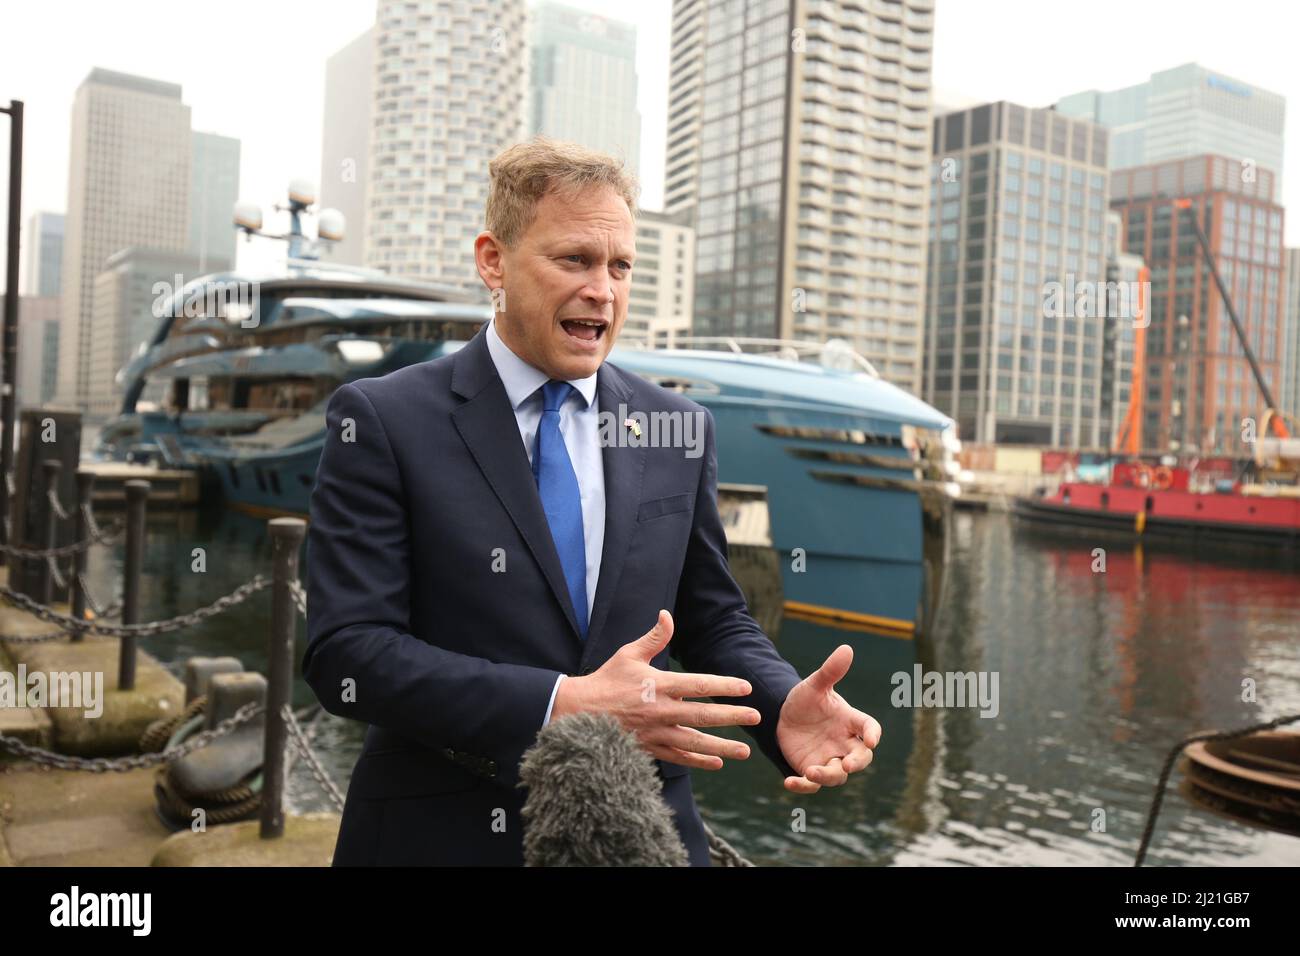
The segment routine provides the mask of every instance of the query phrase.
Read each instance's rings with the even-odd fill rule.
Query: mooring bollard
[[[269,521],[273,555],[273,576],[270,645],[268,657],[268,678],[260,832],[262,838],[278,838],[284,833],[283,796],[285,783],[287,728],[281,711],[290,701],[294,663],[294,651],[297,626],[297,609],[290,586],[298,580],[300,546],[305,534],[306,522],[298,518],[276,518]]]
[[[56,495],[62,464],[56,460],[47,460],[42,463],[44,475],[45,493],[42,500],[45,517],[44,548],[49,549],[56,547],[58,536],[58,516],[50,499]],[[51,564],[58,559],[45,558],[40,560],[41,603],[48,607],[53,602],[54,580]]]
[[[147,480],[133,479],[125,483],[127,514],[124,571],[124,589],[121,621],[123,625],[139,623],[139,584],[142,571],[145,534],[146,506],[151,484]],[[134,690],[136,666],[136,636],[124,635],[121,640],[120,647],[118,690]]]
[[[94,474],[80,469],[76,474],[77,490],[77,509],[74,515],[74,541],[85,543],[91,533],[85,516],[90,508]],[[73,575],[69,585],[69,595],[72,616],[78,620],[84,620],[87,601],[82,585],[88,568],[89,547],[83,547],[74,554]],[[81,642],[84,638],[84,631],[74,631],[70,636],[71,642]]]

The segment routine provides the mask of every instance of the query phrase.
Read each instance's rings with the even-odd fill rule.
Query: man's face
[[[627,203],[610,187],[594,187],[567,199],[550,192],[537,203],[535,219],[513,249],[506,248],[489,232],[481,233],[474,244],[479,272],[489,289],[504,289],[504,309],[496,314],[497,329],[504,342],[520,357],[555,380],[581,379],[595,373],[610,351],[625,321],[632,265],[635,257],[635,226]]]

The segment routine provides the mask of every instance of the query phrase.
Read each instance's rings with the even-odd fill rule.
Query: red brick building
[[[1188,198],[1208,237],[1215,259],[1269,387],[1276,396],[1281,382],[1283,350],[1283,209],[1275,200],[1275,174],[1248,161],[1205,155],[1115,171],[1111,175],[1111,207],[1123,216],[1124,251],[1142,256],[1151,270],[1150,324],[1146,331],[1146,378],[1143,399],[1143,443],[1148,451],[1248,455],[1251,449],[1242,443],[1243,419],[1253,419],[1257,431],[1264,403],[1186,213],[1175,208],[1175,200]]]

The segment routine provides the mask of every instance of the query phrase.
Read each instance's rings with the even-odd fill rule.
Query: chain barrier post
[[[270,643],[268,662],[267,712],[265,721],[264,768],[260,824],[260,836],[264,839],[281,837],[284,831],[283,800],[285,782],[287,731],[283,710],[290,701],[294,663],[294,651],[298,616],[292,588],[298,579],[300,547],[305,535],[306,522],[299,518],[276,518],[268,522],[272,539],[273,567]]]
[[[127,510],[123,604],[121,620],[123,625],[139,624],[139,588],[142,569],[145,534],[146,506],[151,484],[147,480],[133,479],[125,483]],[[119,690],[134,690],[136,667],[136,634],[123,634],[121,638],[118,685]]]
[[[58,530],[58,516],[51,499],[56,496],[62,464],[59,460],[47,460],[42,463],[44,478],[44,492],[41,503],[44,510],[45,522],[44,547],[51,550],[57,546]],[[58,558],[46,558],[40,564],[40,587],[41,603],[48,607],[52,604],[55,585],[52,564]]]
[[[94,474],[83,470],[78,470],[76,477],[77,487],[77,509],[74,515],[74,541],[79,542],[87,541],[89,537],[89,527],[85,516],[90,506],[91,492],[94,480]],[[80,621],[85,618],[87,596],[83,586],[88,566],[88,548],[82,548],[74,553],[73,577],[71,581],[69,594],[72,616]],[[70,638],[71,642],[81,642],[84,638],[84,631],[77,630],[71,633]]]

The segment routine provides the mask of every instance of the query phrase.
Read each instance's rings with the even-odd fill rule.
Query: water
[[[913,642],[786,620],[776,644],[802,675],[812,672],[840,642],[854,647],[855,663],[837,690],[880,722],[884,733],[872,766],[843,786],[808,796],[787,793],[773,767],[755,747],[750,759],[693,774],[700,810],[716,831],[757,863],[779,865],[1131,865],[1149,807],[1157,774],[1169,747],[1187,733],[1253,724],[1300,711],[1300,574],[1259,561],[1216,562],[1038,532],[1004,514],[956,514],[945,610],[933,639]],[[232,512],[178,515],[152,524],[142,592],[142,619],[159,619],[209,603],[258,571],[270,572],[270,544],[265,522]],[[1190,805],[1170,784],[1147,865],[1299,864],[1300,839],[1238,823]],[[142,646],[175,669],[192,654],[234,654],[250,669],[265,671],[269,594],[264,592],[228,614],[177,637],[148,638]],[[892,675],[919,665],[926,671],[997,671],[998,716],[981,718],[978,709],[894,708]],[[315,740],[328,770],[342,787],[359,752],[363,727],[327,716]],[[93,554],[90,579],[97,597],[105,601],[120,573],[121,548]],[[328,806],[303,766],[296,766],[290,782],[289,801],[300,811]],[[315,702],[302,680],[295,685],[295,707]],[[206,573],[192,571],[195,547],[206,548]],[[1105,573],[1093,571],[1097,546],[1107,547]],[[1245,679],[1253,680],[1258,702],[1242,702]],[[1104,811],[1104,832],[1093,830],[1098,810]]]

